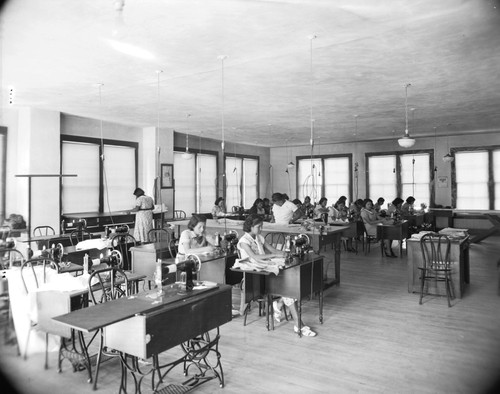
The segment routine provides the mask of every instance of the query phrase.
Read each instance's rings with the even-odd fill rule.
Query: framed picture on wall
[[[161,164],[161,189],[167,189],[172,188],[174,187],[173,182],[173,164]]]
[[[437,187],[440,188],[447,188],[448,186],[448,177],[446,176],[438,176],[437,179]]]

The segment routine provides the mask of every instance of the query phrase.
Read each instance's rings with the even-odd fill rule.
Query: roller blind
[[[325,192],[324,197],[328,198],[328,204],[331,205],[335,203],[340,196],[347,196],[347,201],[351,201],[350,190],[350,177],[349,158],[345,157],[324,158],[324,172]]]
[[[136,186],[135,173],[135,150],[129,147],[110,145],[104,145],[103,181],[104,187],[104,212],[112,212],[124,210],[134,207],[135,203],[135,196],[132,194]]]
[[[71,142],[62,142],[62,165],[63,173],[72,174],[76,174],[78,177],[62,177],[62,191],[61,195],[62,203],[62,213],[91,212],[99,212],[99,145],[89,143]]]
[[[391,201],[397,197],[397,191],[396,162],[396,155],[389,155],[387,156],[374,156],[368,157],[369,172],[368,176],[369,182],[369,198],[375,201],[380,197],[382,197],[389,201]]]
[[[489,209],[488,176],[488,151],[475,151],[473,152],[455,152],[456,183],[457,195],[456,208],[461,209]]]

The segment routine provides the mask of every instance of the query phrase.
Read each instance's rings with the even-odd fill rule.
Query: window
[[[455,153],[455,160],[452,164],[452,204],[458,209],[485,210],[492,209],[500,209],[500,147],[483,148],[452,149]]]
[[[194,212],[205,213],[210,213],[217,196],[217,153],[202,152],[196,153],[192,152],[194,157],[190,160],[186,160],[182,158],[183,151],[174,151],[174,158],[175,199],[175,209],[184,211],[189,215]]]
[[[7,129],[3,127],[0,127],[0,219],[2,223],[5,218],[6,214],[5,210],[6,182],[6,156],[7,134]]]
[[[351,165],[352,155],[346,156],[328,156],[316,158],[298,158],[297,183],[297,198],[303,201],[306,196],[310,197],[312,202],[317,202],[323,196],[328,199],[328,204],[332,205],[337,201],[340,196],[346,196],[349,202],[351,198],[351,185],[352,181],[351,172]]]
[[[250,208],[258,197],[259,193],[258,184],[259,175],[258,170],[259,162],[258,158],[242,156],[225,156],[226,192],[225,198],[228,211],[234,206],[242,206],[246,208]]]
[[[129,209],[134,206],[134,199],[133,192],[137,184],[137,143],[103,140],[82,137],[62,136],[61,153],[61,161],[62,173],[71,174],[77,174],[77,177],[62,177],[61,186],[62,213],[91,212],[114,212]],[[104,161],[101,160],[101,155],[104,155]]]
[[[405,199],[412,195],[415,199],[415,204],[416,208],[422,204],[428,205],[431,204],[432,188],[432,173],[431,169],[433,165],[431,152],[423,151],[415,151],[415,152],[391,154],[367,154],[367,196],[374,201],[382,196],[388,203],[398,197]]]

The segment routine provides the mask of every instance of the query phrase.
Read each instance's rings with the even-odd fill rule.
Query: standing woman
[[[136,188],[133,193],[136,197],[136,206],[129,212],[136,212],[135,224],[134,229],[134,238],[139,242],[148,242],[148,233],[153,227],[153,219],[154,201],[152,197],[146,196],[144,190],[140,188]]]

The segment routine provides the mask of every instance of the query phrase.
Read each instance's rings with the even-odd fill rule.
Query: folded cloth
[[[281,266],[270,260],[269,263],[261,263],[247,259],[237,259],[233,267],[238,268],[244,271],[263,271],[273,273],[278,276],[280,267]]]

